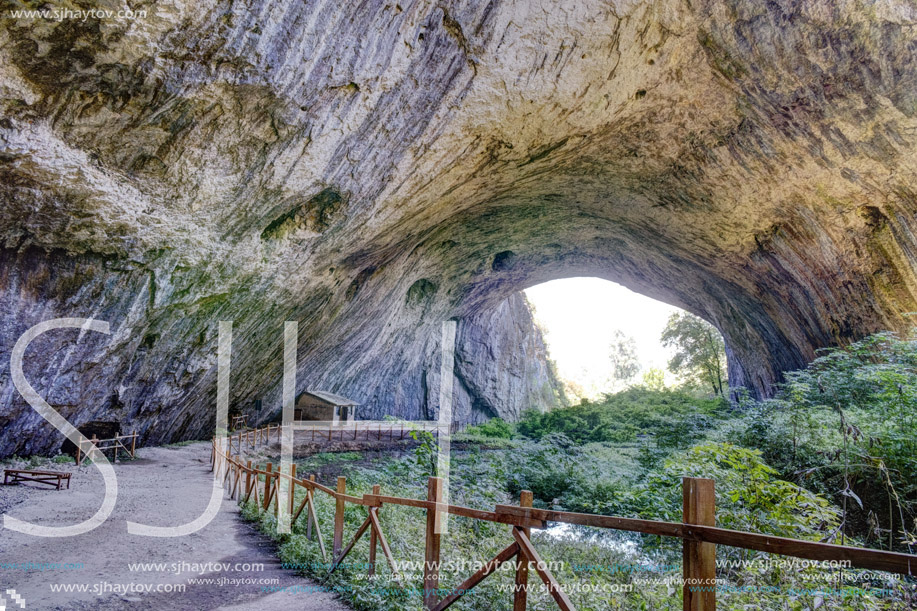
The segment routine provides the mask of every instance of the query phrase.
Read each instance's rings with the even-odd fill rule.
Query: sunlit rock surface
[[[178,1],[144,4],[145,18],[62,20],[5,17],[0,42],[0,194],[3,360],[0,454],[24,449],[25,439],[49,428],[16,397],[6,359],[17,335],[36,322],[58,316],[92,316],[111,322],[111,336],[62,330],[35,344],[27,370],[37,388],[74,420],[121,419],[152,443],[209,434],[215,397],[216,321],[235,320],[232,403],[263,419],[278,409],[283,320],[300,321],[299,383],[348,394],[366,403],[365,415],[433,416],[437,407],[439,329],[443,319],[476,320],[459,329],[457,412],[472,420],[497,412],[511,416],[543,395],[539,381],[512,382],[545,368],[513,356],[506,342],[538,346],[519,304],[498,305],[520,288],[565,275],[598,275],[701,315],[723,331],[730,355],[730,381],[766,395],[784,370],[803,366],[819,349],[877,330],[905,328],[916,303],[917,9],[907,0],[770,2],[713,0],[688,2],[508,1],[450,2]],[[31,451],[60,443],[51,432],[31,440]],[[472,354],[488,355],[477,365],[462,360]]]

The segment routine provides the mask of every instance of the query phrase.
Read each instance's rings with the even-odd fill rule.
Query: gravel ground
[[[0,590],[15,589],[25,600],[27,609],[68,610],[151,609],[204,610],[208,609],[337,611],[350,609],[333,594],[310,591],[317,584],[281,568],[272,543],[241,519],[236,503],[225,498],[216,519],[198,532],[178,538],[141,537],[127,533],[126,520],[163,527],[190,522],[204,511],[210,494],[209,443],[194,443],[186,446],[142,448],[136,460],[115,464],[119,487],[118,501],[108,521],[89,533],[67,538],[40,538],[4,529],[0,541]],[[0,511],[26,521],[49,526],[75,524],[93,515],[100,505],[105,484],[94,466],[47,463],[32,467],[73,472],[71,489],[59,491],[33,484],[0,487]],[[171,588],[185,586],[185,592],[136,592],[138,588]],[[131,571],[131,563],[165,563],[161,568]],[[88,591],[54,592],[52,586],[71,583]],[[222,580],[205,584],[188,582],[198,578]],[[235,563],[264,565],[259,571]],[[4,464],[5,468],[23,468],[27,465]],[[229,569],[216,567],[216,563],[229,563]],[[290,587],[294,590],[276,591],[276,587]],[[79,565],[67,569],[60,564]]]

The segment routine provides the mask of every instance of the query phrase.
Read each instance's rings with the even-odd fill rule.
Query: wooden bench
[[[55,486],[57,490],[60,490],[64,481],[66,481],[66,488],[69,489],[71,474],[64,472],[29,470],[4,469],[4,485],[12,485],[28,481]]]

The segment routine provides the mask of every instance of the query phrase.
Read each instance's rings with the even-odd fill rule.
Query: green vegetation
[[[609,348],[609,357],[611,368],[611,380],[614,388],[619,388],[632,380],[640,370],[636,341],[632,338],[618,329],[615,333]]]
[[[466,435],[486,437],[502,439],[511,439],[514,435],[514,426],[500,418],[494,418],[476,426],[468,427],[465,431]]]
[[[163,447],[170,448],[178,448],[185,447],[194,443],[198,443],[198,441],[192,440],[187,440],[185,441],[181,441],[167,444]]]
[[[725,345],[717,329],[702,319],[687,312],[679,312],[671,315],[661,337],[662,345],[675,348],[675,354],[668,364],[670,371],[679,375],[687,386],[711,389],[715,395],[723,396],[726,382],[726,362]]]
[[[578,443],[599,442],[620,442],[635,441],[639,435],[668,435],[683,439],[685,435],[696,438],[696,434],[711,427],[716,420],[723,417],[728,410],[728,404],[722,398],[700,398],[682,391],[672,390],[653,391],[643,387],[634,387],[619,393],[606,395],[596,402],[584,401],[578,405],[542,413],[535,410],[526,411],[517,425],[519,435],[533,439],[539,439],[547,433],[562,433]]]
[[[322,452],[312,455],[301,462],[300,467],[312,470],[318,467],[328,464],[362,460],[363,456],[358,452],[348,451],[346,452]]]
[[[717,521],[719,526],[776,535],[913,552],[917,498],[917,439],[917,341],[882,333],[846,348],[824,352],[808,369],[788,375],[776,398],[758,402],[744,397],[732,406],[720,397],[702,397],[682,391],[638,387],[578,405],[543,413],[529,412],[515,425],[497,419],[471,428],[454,440],[450,473],[452,502],[482,509],[517,500],[520,489],[532,490],[537,507],[680,522],[682,476],[710,477],[716,481]],[[681,587],[640,582],[680,576],[681,548],[678,540],[573,527],[563,535],[535,531],[533,541],[545,560],[566,563],[556,573],[579,609],[681,609]],[[758,590],[720,592],[717,597],[720,609],[883,610],[912,608],[917,598],[914,582],[887,575],[876,577],[855,570],[787,567],[765,564],[781,558],[719,545],[717,555],[721,562],[758,561],[758,566],[717,569],[725,583]],[[384,492],[424,499],[426,476],[433,471],[434,440],[419,439],[422,443],[411,452],[362,463],[351,453],[307,458],[299,472],[331,460],[348,479],[348,492],[361,495],[378,482]],[[420,595],[390,587],[385,566],[373,582],[362,567],[344,568],[327,579],[358,609],[420,609]],[[485,561],[508,543],[507,527],[453,517],[443,541],[443,559]],[[423,521],[419,509],[385,506],[379,515],[397,561],[423,560]],[[282,560],[292,563],[319,563],[302,569],[313,577],[326,577],[317,544],[307,539],[298,523],[292,535],[280,538]],[[498,588],[512,583],[512,573],[498,571],[456,609],[511,609],[511,596]],[[619,572],[582,568],[652,563],[672,568],[666,572]],[[319,494],[319,519],[328,540],[334,510],[331,500]],[[349,506],[345,538],[349,538],[365,517],[365,509]],[[456,585],[472,571],[444,570],[443,588]],[[581,590],[586,584],[633,589],[612,594]],[[531,609],[553,609],[553,603],[540,594],[530,598]],[[362,540],[348,560],[366,562],[368,544]],[[419,574],[405,576],[403,584],[420,589]],[[273,516],[260,516],[263,528],[273,532]],[[886,589],[851,595],[849,588]]]
[[[830,496],[842,507],[845,517],[839,534],[863,538],[873,545],[917,554],[917,434],[917,339],[910,337],[902,339],[890,332],[869,337],[846,348],[825,351],[805,370],[790,373],[777,398],[761,402],[746,402],[747,426],[737,431],[742,444],[761,449],[764,458],[778,470],[814,490]]]

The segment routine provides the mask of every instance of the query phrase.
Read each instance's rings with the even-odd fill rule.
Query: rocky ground
[[[236,503],[225,499],[214,521],[196,533],[178,538],[139,537],[127,533],[126,520],[161,526],[188,523],[203,512],[210,492],[209,443],[200,442],[182,446],[142,448],[135,460],[114,465],[119,487],[118,501],[110,518],[94,531],[71,538],[40,538],[5,530],[0,542],[0,587],[15,589],[26,601],[28,609],[64,610],[171,609],[194,611],[217,609],[281,610],[291,608],[328,611],[348,609],[333,594],[310,591],[316,584],[280,567],[272,543],[240,519]],[[72,525],[90,517],[100,505],[104,483],[95,466],[47,463],[35,467],[73,472],[71,489],[58,491],[31,484],[0,487],[0,511],[23,520],[46,525]],[[185,592],[137,592],[138,587],[173,588],[184,584]],[[86,586],[86,592],[53,592],[59,584]],[[158,567],[138,571],[134,563],[163,563]],[[27,468],[27,464],[6,464],[7,468]],[[214,580],[199,584],[196,579]],[[263,565],[263,570],[246,565]],[[56,565],[77,565],[74,569]]]

